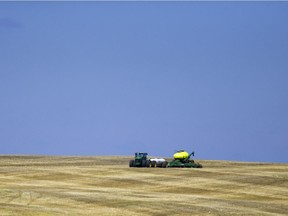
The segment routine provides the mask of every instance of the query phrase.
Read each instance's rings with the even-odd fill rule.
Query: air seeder
[[[174,160],[168,163],[167,167],[171,168],[176,167],[196,168],[202,168],[202,166],[201,164],[196,162],[192,159],[190,159],[193,154],[194,157],[194,152],[190,153],[192,154],[187,154],[189,153],[183,150],[179,150],[181,151],[177,151],[174,155],[173,154]]]

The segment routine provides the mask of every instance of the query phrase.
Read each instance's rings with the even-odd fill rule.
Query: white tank
[[[150,159],[151,162],[154,161],[157,163],[163,162],[167,161],[163,158],[154,158]]]

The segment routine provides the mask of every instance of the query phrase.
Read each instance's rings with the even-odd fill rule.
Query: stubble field
[[[0,159],[0,215],[111,215],[197,215],[287,215],[288,209],[288,164],[228,162],[224,161],[199,161],[205,167],[201,169],[177,168],[128,168],[129,157],[101,157],[25,156],[8,156],[2,155]]]

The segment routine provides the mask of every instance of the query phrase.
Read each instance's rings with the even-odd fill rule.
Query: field
[[[129,157],[86,157],[34,156],[8,156],[2,155],[0,159],[0,215],[111,215],[197,215],[288,215],[288,164],[230,162],[226,161],[199,161],[205,167],[201,169],[177,168],[128,168]]]

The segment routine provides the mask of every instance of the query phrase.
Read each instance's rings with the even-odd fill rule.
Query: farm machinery
[[[161,158],[153,158],[151,159],[150,160],[150,167],[155,167],[166,168],[168,164],[168,163],[165,159]]]
[[[173,160],[169,162],[162,158],[154,158],[148,159],[147,157],[148,153],[143,153],[137,152],[136,151],[134,160],[130,160],[129,165],[129,167],[156,167],[167,168],[165,167],[172,168],[176,167],[197,168],[202,168],[202,165],[196,162],[192,159],[190,159],[193,154],[194,157],[194,153],[193,151],[190,155],[189,153],[183,150],[181,150],[176,152],[173,156]]]
[[[129,167],[148,167],[150,166],[150,162],[147,157],[147,155],[149,154],[145,153],[136,152],[135,155],[134,160],[130,160],[129,165]]]
[[[130,160],[129,163],[129,167],[159,167],[166,168],[168,163],[165,159],[162,158],[158,158],[148,159],[147,155],[149,154],[147,153],[136,152],[135,155],[134,160]]]
[[[202,165],[196,162],[192,159],[190,159],[193,154],[194,157],[194,152],[190,153],[192,154],[187,154],[189,153],[183,150],[179,150],[181,151],[177,151],[173,156],[174,158],[175,159],[170,162],[169,162],[167,167],[172,167],[170,168],[177,167],[195,168],[202,168]]]

